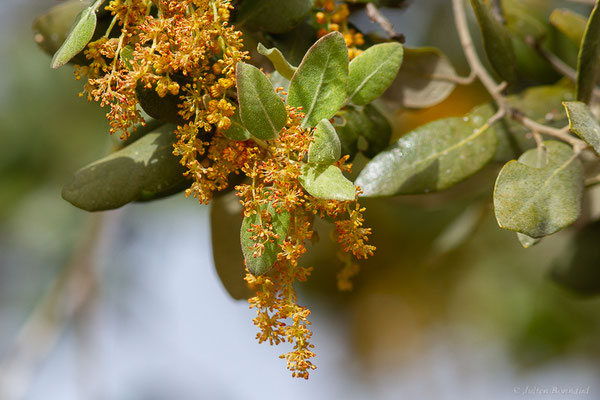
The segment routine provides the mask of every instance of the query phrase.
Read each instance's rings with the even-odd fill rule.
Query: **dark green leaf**
[[[317,198],[322,199],[344,201],[351,201],[355,199],[356,190],[353,184],[343,175],[341,170],[337,166],[331,165],[305,165],[302,169],[302,174],[299,178],[300,182],[306,191],[311,195]]]
[[[341,155],[350,155],[350,160],[352,160],[358,152],[358,143],[359,133],[363,130],[361,129],[362,121],[362,113],[353,108],[347,108],[342,110],[337,114],[337,118],[334,122],[334,126],[338,135],[341,145]]]
[[[338,32],[332,32],[315,43],[307,53],[290,82],[289,92],[287,101],[290,106],[297,107],[303,107],[303,111],[306,115],[303,121],[303,127],[314,126],[321,120],[333,117],[343,104],[346,96],[346,89],[348,74],[348,51],[343,36]]]
[[[494,16],[482,0],[470,0],[476,15],[482,33],[484,48],[488,59],[495,70],[503,80],[513,84],[516,80],[516,70],[515,66],[516,60],[510,37],[506,29]]]
[[[270,33],[283,33],[291,30],[303,20],[309,13],[313,4],[313,0],[244,0],[239,6],[235,24],[253,30],[263,30]]]
[[[582,102],[563,102],[570,122],[570,130],[575,133],[591,146],[598,155],[600,155],[600,125],[587,105]]]
[[[260,42],[257,47],[257,51],[262,55],[267,57],[273,65],[276,71],[280,73],[283,77],[289,80],[291,79],[297,68],[291,65],[285,58],[279,49],[275,48],[268,49]]]
[[[593,10],[589,18],[581,45],[578,57],[577,78],[577,100],[589,103],[600,74],[600,1],[597,0]]]
[[[367,149],[360,149],[367,157],[372,158],[384,150],[389,146],[392,133],[392,129],[388,119],[372,104],[365,106],[361,112],[363,123],[364,121],[363,128],[359,134],[366,139],[367,145]]]
[[[405,135],[385,151],[379,154],[364,167],[355,183],[364,191],[363,196],[370,197],[425,193],[446,189],[474,174],[491,160],[496,150],[497,138],[494,129],[490,127],[487,121],[492,115],[492,110],[488,108],[487,113],[479,113],[461,118],[456,117],[437,120],[422,126]]]
[[[240,235],[242,249],[248,270],[255,275],[261,275],[269,271],[273,265],[277,260],[277,256],[280,250],[280,246],[286,238],[289,226],[290,218],[289,212],[285,211],[277,212],[270,203],[266,209],[270,221],[263,221],[264,215],[253,214],[243,219]],[[253,246],[256,242],[252,238],[256,233],[248,231],[253,229],[253,225],[258,225],[265,226],[266,223],[272,224],[272,231],[278,235],[278,239],[265,243],[263,254],[255,258]]]
[[[239,109],[236,109],[235,113],[230,117],[231,125],[229,129],[221,131],[228,138],[232,140],[241,141],[249,140],[251,136],[247,129],[244,127],[239,116]]]
[[[150,88],[147,88],[139,81],[136,87],[136,95],[142,109],[151,117],[161,121],[178,125],[182,125],[186,122],[178,112],[182,109],[178,106],[181,102],[179,96],[168,93],[163,97],[162,97],[155,91],[156,85]]]
[[[324,119],[319,122],[316,127],[313,135],[314,139],[309,148],[308,155],[308,159],[309,163],[327,164],[335,163],[341,156],[341,144],[335,129],[329,121]]]
[[[67,37],[62,45],[54,55],[51,64],[52,68],[57,68],[65,64],[85,48],[85,47],[92,38],[95,30],[97,21],[96,12],[97,6],[96,5],[83,9],[78,15]]]
[[[245,274],[244,267],[244,256],[240,247],[240,239],[237,232],[243,221],[242,212],[242,208],[238,198],[233,192],[228,194],[214,197],[211,203],[211,237],[213,258],[216,271],[219,277],[221,282],[232,298],[240,300],[249,298],[253,293],[248,287],[243,279]]]
[[[177,157],[172,154],[175,138],[173,125],[164,125],[147,134],[130,145],[116,152],[81,169],[74,174],[72,181],[63,188],[62,194],[63,198],[78,207],[88,211],[99,211],[117,208],[133,201],[153,199],[179,191],[187,184],[187,180],[183,175],[185,168],[181,166]]]
[[[570,146],[561,142],[553,141],[545,141],[545,152],[534,149],[528,151],[521,156],[518,161],[512,160],[504,166],[497,179],[494,194],[494,202],[496,217],[500,227],[525,234],[533,238],[540,238],[554,233],[573,223],[580,215],[583,184],[583,170],[580,162]]]
[[[582,15],[568,9],[554,9],[550,16],[550,23],[571,40],[575,45],[579,46],[584,35],[587,19]]]
[[[398,102],[400,106],[407,108],[426,108],[438,104],[449,96],[456,86],[451,80],[457,74],[444,54],[435,48],[404,48],[404,52],[402,64],[396,79],[384,95],[386,99]]]
[[[245,63],[239,62],[236,67],[237,87],[240,116],[242,122],[251,135],[262,140],[267,140],[276,139],[281,129],[285,126],[287,119],[287,112],[284,103],[274,90],[270,81],[260,70],[253,66]]]
[[[600,221],[596,221],[588,225],[577,233],[572,240],[570,244],[561,255],[553,267],[551,275],[554,281],[563,286],[578,293],[585,295],[596,295],[600,294],[600,253],[598,250],[598,243],[600,243]]]
[[[389,43],[384,43],[372,46],[351,61],[349,66],[348,87],[347,98],[353,103],[357,105],[366,105],[382,95],[394,80],[402,63],[403,52],[403,48],[400,43],[393,42]]]

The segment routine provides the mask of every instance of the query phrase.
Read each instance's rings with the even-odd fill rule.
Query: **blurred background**
[[[494,177],[501,165],[494,165],[456,188],[442,194],[364,201],[377,255],[362,265],[353,292],[337,292],[335,275],[341,266],[329,236],[330,225],[321,224],[321,240],[305,259],[306,264],[315,266],[314,276],[300,289],[300,302],[312,310],[317,369],[308,381],[293,380],[278,356],[289,349],[257,344],[248,303],[231,299],[219,281],[212,262],[208,208],[180,195],[147,204],[131,204],[117,211],[89,214],[62,200],[60,190],[76,169],[106,154],[111,142],[103,110],[76,95],[82,90],[69,67],[51,70],[49,57],[36,47],[31,28],[32,19],[59,2],[55,0],[3,0],[0,9],[0,158],[0,399],[62,400],[89,399],[125,400],[200,399],[413,399],[417,398],[454,399],[600,399],[600,299],[572,294],[548,278],[557,261],[571,246],[573,231],[560,232],[526,251],[512,233],[498,229],[490,204]],[[435,45],[444,51],[461,74],[468,73],[458,45],[449,0],[425,0],[389,13],[397,30],[405,34],[408,46]],[[420,112],[397,112],[401,132],[435,117],[462,114],[485,98],[477,85],[459,88],[439,106]],[[376,28],[359,15],[354,22],[371,30]]]

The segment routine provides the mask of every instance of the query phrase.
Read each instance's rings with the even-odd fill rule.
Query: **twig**
[[[452,0],[456,27],[458,32],[465,56],[472,70],[480,80],[495,101],[501,113],[519,122],[532,131],[557,138],[570,144],[574,149],[575,153],[578,153],[586,147],[586,143],[569,135],[569,131],[568,127],[560,129],[555,128],[544,125],[528,118],[520,111],[509,106],[502,92],[506,86],[506,83],[497,84],[482,64],[476,52],[468,27],[465,11],[463,7],[462,0]]]
[[[390,38],[404,44],[405,40],[404,35],[397,32],[395,30],[392,23],[371,3],[367,3],[366,8],[367,14],[370,19],[374,22],[378,24]]]

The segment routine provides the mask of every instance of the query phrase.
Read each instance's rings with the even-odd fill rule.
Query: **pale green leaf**
[[[319,122],[316,127],[313,134],[314,139],[309,148],[308,155],[308,159],[309,163],[327,164],[335,163],[341,156],[341,144],[335,129],[329,121],[324,119]]]
[[[274,67],[276,71],[280,73],[283,77],[289,80],[291,79],[297,68],[291,65],[285,58],[279,49],[275,48],[268,49],[260,42],[257,47],[257,51],[262,55],[266,57],[270,60]]]
[[[489,126],[488,120],[493,114],[492,109],[490,109],[460,118],[456,117],[437,120],[417,128],[401,138],[390,147],[373,158],[363,169],[355,182],[364,192],[362,196],[373,197],[425,193],[446,189],[476,173],[491,160],[496,151],[497,139],[494,128]]]
[[[589,18],[581,45],[578,57],[577,78],[577,99],[586,103],[590,102],[592,95],[600,74],[600,1],[597,0],[595,5]]]
[[[287,112],[283,101],[274,90],[270,81],[260,70],[253,66],[245,63],[239,62],[236,67],[237,88],[239,107],[239,112],[242,123],[252,136],[262,140],[267,140],[276,139],[281,129],[285,126],[287,119]]]
[[[302,123],[303,127],[315,126],[320,120],[332,118],[343,104],[346,96],[346,89],[348,74],[348,51],[342,34],[338,32],[332,32],[315,43],[306,54],[302,62],[291,79],[287,101],[290,106],[297,107],[302,107],[305,117]]]
[[[96,12],[96,6],[90,6],[79,13],[67,37],[62,45],[54,55],[51,62],[51,68],[57,68],[67,63],[80,52],[81,52],[92,38],[95,30],[97,21]]]
[[[554,233],[573,223],[580,216],[583,185],[583,171],[581,163],[569,145],[556,141],[544,141],[545,151],[532,149],[523,154],[518,161],[514,160],[505,165],[498,176],[494,192],[494,205],[497,220],[501,228],[522,233],[533,238],[540,238]]]
[[[600,155],[600,125],[587,105],[582,102],[562,102],[565,108],[570,122],[570,130],[576,134],[592,147],[597,154]]]
[[[305,190],[311,195],[320,199],[344,201],[351,201],[355,199],[356,190],[353,184],[345,177],[340,169],[334,165],[305,165],[302,169],[302,174],[299,178],[299,180]]]
[[[266,208],[270,221],[263,221],[263,217],[256,213],[244,218],[241,226],[240,237],[242,251],[246,262],[246,266],[251,273],[258,276],[268,272],[277,260],[277,256],[280,250],[280,246],[284,241],[287,235],[290,219],[290,214],[286,211],[279,211],[275,210],[271,203]],[[260,256],[255,256],[255,250],[253,247],[256,242],[251,238],[256,234],[249,231],[254,229],[252,225],[259,225],[264,227],[268,223],[272,225],[272,231],[278,235],[278,239],[265,243],[264,250]]]
[[[77,171],[70,182],[63,188],[62,197],[77,207],[89,211],[99,211],[117,208],[136,200],[148,200],[174,193],[186,186],[187,180],[183,175],[185,168],[180,165],[178,157],[173,155],[173,143],[176,139],[173,131],[176,126],[167,124],[160,127],[142,137],[128,146]]]
[[[541,239],[537,238],[533,238],[521,233],[517,232],[516,234],[519,241],[523,248],[529,248],[539,243]]]
[[[584,35],[587,19],[582,15],[568,9],[554,9],[549,18],[551,24],[570,39],[575,45],[579,46]]]
[[[437,104],[447,98],[457,85],[451,79],[457,76],[453,67],[449,62],[445,55],[435,48],[404,48],[402,64],[396,78],[384,95],[386,99],[396,102],[400,106],[407,108],[426,108]]]
[[[216,196],[212,199],[211,204],[210,220],[211,224],[211,238],[213,259],[215,268],[221,282],[231,297],[238,300],[250,298],[253,292],[249,289],[244,279],[245,271],[243,267],[244,263],[244,256],[240,247],[240,238],[238,234],[238,230],[243,223],[242,207],[236,195],[232,192],[224,195]]]
[[[381,96],[394,80],[399,70],[402,63],[403,51],[403,47],[400,43],[393,42],[389,43],[384,43],[372,46],[351,61],[349,65],[348,90],[347,97],[353,103],[357,105],[364,105],[369,103]]]
[[[488,59],[493,68],[503,80],[512,83],[516,81],[516,59],[509,34],[505,27],[497,20],[482,0],[470,0],[479,24],[483,39],[484,48]]]
[[[69,0],[55,5],[49,10],[35,20],[33,24],[34,38],[35,42],[49,55],[54,55],[65,41],[68,35],[73,22],[81,11],[86,8],[86,4],[79,0]]]

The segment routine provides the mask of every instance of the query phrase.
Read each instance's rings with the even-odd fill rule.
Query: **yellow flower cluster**
[[[300,266],[299,259],[306,251],[306,244],[316,236],[313,229],[315,214],[336,219],[336,236],[345,253],[362,259],[372,254],[374,247],[367,244],[370,229],[363,228],[362,210],[356,202],[317,199],[304,190],[299,180],[313,137],[313,130],[301,128],[302,112],[287,107],[288,121],[275,140],[263,141],[256,139],[241,141],[230,140],[224,134],[230,127],[237,106],[235,92],[235,65],[249,57],[242,49],[241,33],[228,24],[231,6],[227,0],[111,0],[106,8],[113,14],[113,21],[103,37],[89,44],[85,52],[90,65],[77,67],[76,76],[87,75],[88,81],[85,87],[89,99],[112,108],[107,115],[113,132],[119,131],[125,139],[130,128],[143,121],[138,108],[141,96],[148,91],[162,98],[172,96],[178,99],[176,141],[173,154],[180,156],[192,183],[186,194],[196,197],[202,203],[209,203],[214,192],[226,189],[234,176],[245,176],[246,180],[235,187],[246,217],[259,215],[261,222],[250,229],[254,246],[250,250],[259,257],[264,253],[266,244],[280,243],[274,265],[265,275],[257,276],[247,273],[246,280],[257,294],[248,301],[257,312],[254,322],[259,329],[258,340],[276,344],[287,342],[293,345],[292,351],[282,355],[294,377],[306,378],[315,367],[309,360],[316,355],[312,352],[309,309],[298,305],[293,282],[306,280],[312,269]],[[275,231],[268,209],[289,215],[289,228],[283,238]],[[346,28],[347,7],[330,8],[333,2],[316,2],[333,13],[326,18]],[[347,257],[346,267],[340,274],[340,288],[347,289],[351,286],[350,279],[357,271],[357,264]],[[348,171],[347,156],[335,163],[342,171]],[[349,31],[354,44],[362,43],[362,37]],[[112,38],[111,31],[117,26],[121,34]]]
[[[317,36],[321,37],[333,31],[338,31],[342,33],[349,51],[349,57],[351,60],[363,52],[358,48],[365,43],[363,34],[348,26],[348,18],[350,14],[348,7],[345,3],[338,4],[333,0],[315,0],[314,16],[319,28]]]

